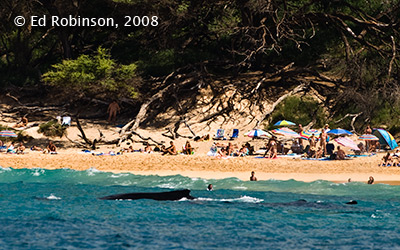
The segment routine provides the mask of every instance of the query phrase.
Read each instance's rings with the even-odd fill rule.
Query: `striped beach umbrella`
[[[357,139],[362,140],[371,140],[376,141],[380,139],[376,136],[372,134],[365,134],[363,135],[362,135]]]
[[[308,129],[310,130],[302,131],[300,134],[301,138],[309,140],[308,139],[313,135],[313,133],[316,138],[320,138],[319,137],[321,133],[321,132],[315,129]]]
[[[300,138],[300,135],[294,131],[286,127],[281,128],[272,130],[271,129],[271,133],[273,133],[273,134],[287,137],[296,138]]]
[[[17,137],[17,133],[16,135],[13,131],[6,130],[2,130],[4,131],[0,131],[0,137]]]
[[[281,120],[274,124],[274,126],[292,126],[296,125],[296,124],[290,121],[285,120]]]
[[[244,134],[245,136],[252,137],[260,137],[269,138],[273,136],[270,133],[260,129],[254,129]]]
[[[360,150],[357,145],[354,141],[347,137],[342,137],[335,139],[336,142],[341,145],[349,148],[355,150]]]

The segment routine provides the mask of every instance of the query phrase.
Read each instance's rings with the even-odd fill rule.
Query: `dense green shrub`
[[[289,97],[277,106],[271,117],[271,122],[268,128],[270,129],[274,128],[273,124],[280,120],[287,120],[300,124],[306,125],[315,119],[314,127],[322,127],[326,120],[324,113],[323,106],[316,101],[311,98],[307,97],[301,97],[292,96],[294,97]]]
[[[108,95],[131,97],[135,97],[136,95],[134,78],[136,74],[137,67],[136,64],[122,65],[115,62],[111,57],[108,50],[99,47],[96,54],[92,56],[86,55],[82,55],[74,60],[63,60],[61,63],[53,65],[53,70],[49,71],[43,75],[43,81],[49,85],[58,87],[67,92],[69,92],[73,98],[75,93],[80,95],[80,96],[76,95],[77,98],[81,97],[81,94],[92,97],[100,97],[103,95]]]
[[[66,126],[63,126],[55,120],[51,120],[50,122],[44,123],[39,126],[38,132],[41,133],[42,133],[47,136],[59,136],[60,138],[64,135],[66,134]]]

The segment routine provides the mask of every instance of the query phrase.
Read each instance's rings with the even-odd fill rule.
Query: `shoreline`
[[[240,158],[220,159],[201,154],[189,156],[184,155],[172,156],[162,156],[158,154],[128,153],[118,156],[96,156],[80,153],[73,149],[60,151],[58,155],[50,155],[37,152],[29,152],[29,154],[19,155],[0,154],[0,167],[11,167],[15,169],[30,168],[41,168],[51,170],[65,168],[77,170],[86,170],[92,168],[105,172],[121,173],[125,172],[140,175],[158,175],[162,176],[173,175],[180,175],[192,178],[200,178],[209,180],[235,177],[245,181],[249,180],[251,171],[255,171],[255,176],[260,180],[288,180],[293,179],[297,181],[309,182],[324,180],[339,183],[346,183],[350,177],[352,181],[366,183],[369,176],[373,176],[376,183],[383,183],[391,185],[400,185],[400,167],[377,167],[381,156],[365,157],[342,161],[311,161],[285,158],[275,159],[261,159],[249,156]]]

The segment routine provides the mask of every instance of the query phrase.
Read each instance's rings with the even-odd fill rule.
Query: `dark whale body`
[[[129,193],[112,195],[99,198],[99,199],[106,200],[132,200],[143,199],[164,200],[179,200],[183,198],[191,199],[195,199],[190,194],[190,190],[186,189],[182,190],[180,190],[164,192],[144,193]]]

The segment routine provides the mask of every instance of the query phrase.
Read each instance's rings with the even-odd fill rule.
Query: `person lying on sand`
[[[389,152],[384,156],[383,155],[382,162],[377,166],[391,166],[392,158],[392,157]]]
[[[161,148],[161,149],[163,153],[162,155],[166,155],[167,154],[172,155],[176,155],[177,153],[176,148],[173,142],[174,141],[170,141],[170,146],[167,148],[163,147],[165,148]]]
[[[43,151],[43,149],[34,145],[33,147],[32,145],[31,149],[30,147],[31,151]]]
[[[26,127],[28,124],[28,119],[26,117],[22,117],[20,121],[13,126],[15,128]]]

